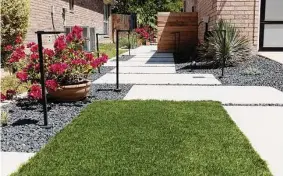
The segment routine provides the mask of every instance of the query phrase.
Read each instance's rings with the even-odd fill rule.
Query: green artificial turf
[[[18,171],[14,176],[41,176],[39,175],[62,176],[123,175],[162,175],[175,176],[182,175],[201,176],[205,175],[220,176],[228,176],[232,175],[239,176],[243,175],[248,176],[254,176],[271,175],[265,163],[253,149],[246,138],[236,126],[219,103],[215,102],[179,102],[157,101],[97,101],[90,105],[69,125],[58,134],[33,158]]]
[[[102,43],[100,44],[99,45],[99,49],[100,53],[104,53],[108,55],[109,59],[115,57],[116,55],[116,45],[113,43]],[[123,49],[119,48],[119,54],[121,54],[128,51],[127,49]]]

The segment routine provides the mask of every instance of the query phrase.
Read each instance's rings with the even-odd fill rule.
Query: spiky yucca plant
[[[249,43],[249,41],[246,36],[243,36],[240,32],[235,26],[230,23],[226,21],[221,19],[216,24],[214,28],[214,32],[213,30],[209,36],[208,35],[207,41],[200,45],[198,52],[201,59],[210,60],[214,61],[216,65],[218,65],[222,63],[222,58],[226,58],[226,63],[231,65],[250,58],[251,53],[251,49]]]

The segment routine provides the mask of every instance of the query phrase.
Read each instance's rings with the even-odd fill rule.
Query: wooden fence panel
[[[115,43],[116,30],[128,30],[130,27],[130,15],[120,14],[112,14],[112,30],[111,30],[112,32],[111,37]],[[123,35],[122,33],[121,35]]]
[[[184,50],[189,47],[192,46],[197,45],[198,41],[198,14],[195,12],[182,12],[178,13],[166,12],[159,12],[157,18],[158,41],[158,52],[174,52],[175,48],[175,32],[180,32],[180,50]]]

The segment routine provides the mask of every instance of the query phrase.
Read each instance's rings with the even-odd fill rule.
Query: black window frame
[[[74,7],[75,3],[74,5],[74,0],[69,0],[69,9],[72,13],[74,11]]]
[[[282,24],[283,26],[283,21],[266,21],[265,18],[266,2],[266,0],[261,0],[260,15],[260,24],[259,41],[259,51],[283,51],[283,47],[264,47],[264,38],[265,24]]]

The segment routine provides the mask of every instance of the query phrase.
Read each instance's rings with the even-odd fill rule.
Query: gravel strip
[[[230,103],[226,104],[221,104],[224,106],[262,106],[260,107],[265,106],[272,106],[283,107],[283,104],[239,104]]]
[[[241,63],[234,67],[225,68],[225,77],[218,80],[224,85],[250,86],[268,86],[273,87],[279,90],[283,91],[283,65],[277,62],[258,56],[254,56],[253,58],[245,62]],[[221,68],[215,69],[193,69],[192,71],[188,63],[179,63],[176,61],[175,69],[176,67],[176,72],[181,74],[184,73],[192,73],[213,74],[217,79],[221,74]]]
[[[134,57],[136,56],[134,55],[123,55],[119,57],[119,61],[127,61],[133,58]],[[112,59],[111,61],[116,61],[116,59]]]
[[[89,104],[94,101],[101,100],[119,100],[124,98],[133,85],[126,84],[121,84],[120,87],[122,91],[118,93],[113,91],[115,85],[103,84],[105,85],[92,85],[90,95],[86,100],[71,103],[69,102],[62,103],[48,102],[48,120],[49,124],[52,124],[52,128],[48,129],[42,128],[43,120],[42,105],[36,102],[30,102],[26,100],[22,99],[16,103],[12,103],[4,106],[1,108],[9,112],[9,116],[8,125],[1,127],[1,151],[10,152],[37,152],[47,143],[49,139],[64,128],[68,124]],[[101,74],[94,74],[90,79],[95,80],[102,76],[111,70],[116,67],[101,67]]]

